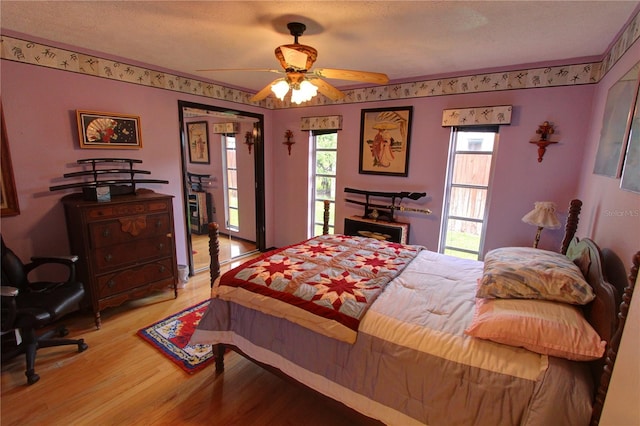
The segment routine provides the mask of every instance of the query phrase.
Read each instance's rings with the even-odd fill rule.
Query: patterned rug
[[[202,369],[214,361],[212,345],[188,345],[189,340],[209,304],[209,300],[200,303],[168,317],[154,324],[139,330],[137,334],[156,348],[162,353],[188,373],[194,373]]]

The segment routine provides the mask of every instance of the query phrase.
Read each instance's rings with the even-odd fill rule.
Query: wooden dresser
[[[78,277],[84,284],[94,314],[97,328],[101,326],[100,310],[119,305],[128,300],[144,297],[154,290],[168,290],[171,286],[177,298],[177,267],[173,221],[172,196],[160,194],[147,190],[138,190],[137,194],[114,196],[107,202],[88,201],[83,199],[82,194],[73,194],[63,197],[68,233],[72,252],[80,257],[78,264]]]

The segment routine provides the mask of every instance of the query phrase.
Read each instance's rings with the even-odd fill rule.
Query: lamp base
[[[543,227],[538,227],[536,235],[533,246],[533,248],[537,248],[540,238],[541,232],[543,229]]]

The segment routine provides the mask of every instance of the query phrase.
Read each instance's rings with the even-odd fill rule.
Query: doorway
[[[208,223],[218,222],[220,235],[220,261],[223,265],[253,252],[265,250],[264,177],[263,115],[178,100],[184,189],[184,206],[189,268],[191,275],[208,270],[210,265],[209,250]]]

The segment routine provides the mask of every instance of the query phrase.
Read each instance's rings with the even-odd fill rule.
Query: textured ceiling
[[[315,68],[340,68],[384,72],[394,81],[535,63],[574,63],[579,58],[600,59],[638,6],[638,1],[355,1],[63,1],[17,1],[1,0],[0,5],[0,24],[4,34],[37,37],[36,41],[52,41],[87,50],[96,54],[106,54],[257,92],[278,76],[268,72],[195,72],[204,68],[279,68],[273,52],[277,46],[294,42],[286,27],[287,22],[298,21],[306,24],[307,30],[298,42],[315,47],[319,53]],[[329,80],[335,86],[343,88],[355,85],[347,81]]]

